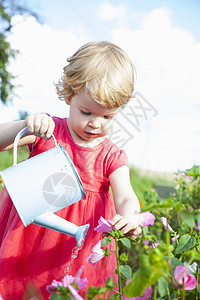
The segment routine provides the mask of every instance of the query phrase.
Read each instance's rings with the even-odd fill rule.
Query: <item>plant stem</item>
[[[185,300],[185,296],[184,283],[181,291],[182,296],[182,300]]]
[[[154,292],[154,298],[152,299],[156,300],[157,298],[157,285],[155,285]]]
[[[121,277],[120,268],[119,253],[118,239],[116,238],[115,237],[116,247],[116,257],[117,261],[118,275],[118,279],[119,289],[120,299],[123,300],[122,295],[122,284]]]
[[[199,265],[197,265],[197,272],[196,270],[197,274],[196,275],[197,279],[196,277],[197,282],[196,291],[195,299],[198,300],[198,286],[199,272]]]
[[[167,257],[169,263],[170,261],[170,236],[169,229],[167,229],[166,232],[166,238],[167,252]]]
[[[169,291],[169,288],[167,288],[167,290],[168,300],[172,300],[171,299]]]

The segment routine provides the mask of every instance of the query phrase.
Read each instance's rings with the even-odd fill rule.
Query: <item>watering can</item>
[[[13,165],[10,167],[0,172],[3,181],[21,219],[25,227],[32,223],[61,232],[76,237],[77,245],[81,245],[87,233],[89,227],[89,223],[80,227],[58,216],[54,213],[61,209],[70,205],[84,198],[85,198],[85,192],[80,178],[68,154],[62,145],[57,143],[57,142],[53,134],[52,137],[54,139],[55,147],[27,160],[21,162],[17,164],[17,147],[19,140],[28,130],[26,127],[17,134],[14,141],[13,156]],[[26,192],[28,191],[28,197]]]

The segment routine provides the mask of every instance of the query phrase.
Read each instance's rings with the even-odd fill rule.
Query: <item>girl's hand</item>
[[[118,214],[116,214],[111,221],[112,226],[113,225],[115,229],[123,231],[125,235],[129,236],[133,239],[137,239],[136,238],[141,232],[142,231],[139,225],[139,214],[135,214],[132,216],[127,218],[122,216]]]
[[[37,136],[39,136],[45,139],[49,139],[52,135],[55,127],[55,124],[52,118],[51,117],[44,113],[37,113],[39,114],[34,114],[30,115],[25,119],[25,123],[27,127],[29,132]]]

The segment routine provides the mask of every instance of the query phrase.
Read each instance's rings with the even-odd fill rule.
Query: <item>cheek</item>
[[[112,130],[114,123],[114,121],[112,120],[107,120],[104,125],[104,130],[105,134],[107,134]]]

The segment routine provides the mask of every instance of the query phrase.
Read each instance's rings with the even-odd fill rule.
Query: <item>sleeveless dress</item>
[[[46,286],[50,284],[54,278],[59,281],[66,275],[66,264],[70,261],[73,248],[76,246],[76,239],[65,234],[33,224],[24,227],[8,194],[4,187],[1,192],[0,223],[0,294],[4,300],[25,300],[35,296],[39,299],[48,299],[50,293],[46,291]],[[98,220],[102,216],[107,220],[112,218],[115,213],[114,203],[110,190],[109,175],[118,168],[127,164],[127,155],[108,139],[106,139],[95,147],[91,148],[80,146],[75,143],[70,134],[67,124],[67,119],[63,119],[54,117],[55,125],[54,135],[58,143],[62,144],[71,158],[79,174],[87,197],[55,213],[65,219],[79,226],[89,223],[90,227],[86,236],[83,248],[79,251],[78,256],[73,262],[68,273],[74,277],[80,266],[85,265],[81,277],[87,277],[88,281],[87,287],[93,285],[97,287],[101,285],[105,285],[105,281],[111,276],[115,277],[116,262],[114,254],[107,258],[103,270],[103,259],[97,263],[95,267],[87,261],[92,249],[101,238],[101,233],[97,233],[94,229],[98,224]],[[30,154],[29,158],[54,147],[54,142],[52,138],[47,141],[37,136],[34,145],[29,145]],[[27,202],[29,193],[26,189],[26,183],[22,187],[27,195]],[[112,250],[114,245],[109,246]]]

